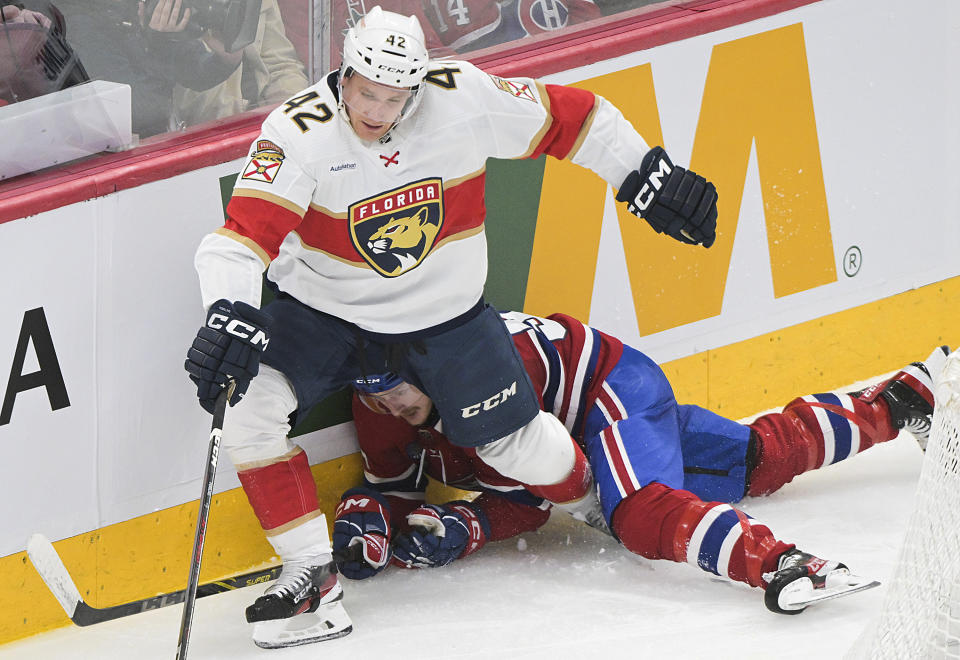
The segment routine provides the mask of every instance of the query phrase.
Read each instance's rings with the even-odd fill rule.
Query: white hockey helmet
[[[421,84],[427,72],[429,56],[425,43],[424,33],[416,16],[407,16],[384,10],[379,5],[374,7],[353,26],[349,28],[344,40],[342,73],[346,76],[352,70],[372,81],[389,86],[416,90]]]

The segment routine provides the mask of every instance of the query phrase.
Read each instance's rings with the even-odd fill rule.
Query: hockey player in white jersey
[[[268,116],[235,185],[224,226],[202,239],[195,258],[207,319],[190,348],[185,366],[207,411],[228,381],[237,383],[223,430],[223,443],[263,529],[284,564],[283,574],[247,611],[257,645],[270,647],[306,643],[346,634],[352,626],[339,601],[343,593],[332,564],[329,534],[305,453],[286,437],[296,416],[359,377],[391,370],[431,395],[452,442],[469,447],[502,474],[528,485],[537,495],[575,513],[591,505],[589,476],[574,468],[573,440],[558,419],[543,411],[501,318],[481,298],[487,271],[483,174],[487,158],[518,159],[548,154],[590,168],[618,190],[618,199],[655,229],[685,243],[709,247],[715,239],[717,193],[702,176],[673,164],[660,146],[651,149],[613,105],[589,91],[542,83],[528,78],[501,79],[460,60],[429,62],[419,22],[375,7],[345,35],[342,67],[282,104]],[[276,297],[261,309],[262,274]],[[563,457],[552,461],[529,460],[544,453]],[[314,616],[316,626],[298,620]]]

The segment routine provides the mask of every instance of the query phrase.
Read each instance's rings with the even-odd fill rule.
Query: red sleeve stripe
[[[254,252],[263,262],[266,268],[272,260],[270,256],[257,243],[233,230],[222,227],[213,233],[221,235],[236,241],[244,245]]]
[[[562,159],[569,157],[575,147],[578,149],[583,140],[596,106],[596,96],[587,90],[555,85],[545,85],[542,92],[550,101],[548,110],[553,119],[546,133],[531,155],[531,157],[537,157],[543,153]]]
[[[288,233],[301,223],[302,215],[262,197],[239,195],[234,194],[227,206],[227,218],[224,227],[244,237],[248,238],[261,247],[264,252],[273,260],[277,257],[280,245]]]
[[[271,193],[256,190],[240,188],[235,188],[231,197],[243,197],[261,199],[286,209],[299,216],[303,216],[306,210],[298,206],[287,199]]]
[[[541,101],[547,112],[544,123],[540,129],[534,136],[530,143],[529,148],[521,155],[517,159],[534,158],[541,154],[540,146],[553,128],[554,119],[551,110],[551,98],[545,86],[538,81],[535,81]]]

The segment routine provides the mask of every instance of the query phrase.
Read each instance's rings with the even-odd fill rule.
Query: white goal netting
[[[848,654],[848,658],[907,660],[960,659],[960,351],[955,351],[948,358],[945,368],[936,381],[933,423],[915,498],[915,502],[893,578],[889,584],[879,619],[865,631]]]

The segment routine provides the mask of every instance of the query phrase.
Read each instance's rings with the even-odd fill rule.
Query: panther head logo
[[[429,221],[427,207],[422,207],[413,217],[391,217],[389,221],[378,229],[368,240],[367,246],[373,254],[390,253],[400,261],[403,269],[415,264],[423,254],[425,247],[431,244],[439,231],[439,226]]]
[[[349,212],[351,223],[351,235],[353,244],[369,265],[385,277],[396,277],[416,267],[432,249],[443,225],[442,184],[439,179],[426,179],[351,205]]]

